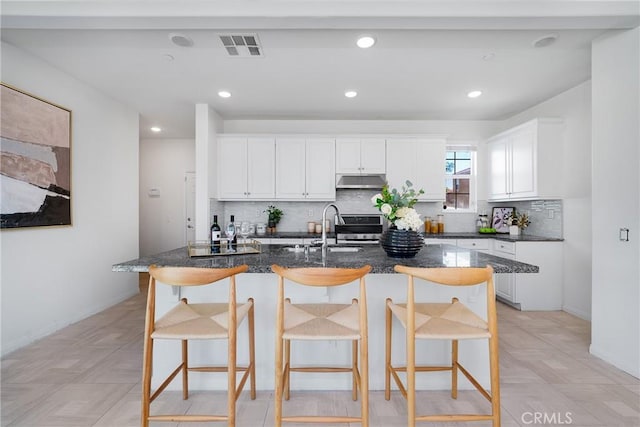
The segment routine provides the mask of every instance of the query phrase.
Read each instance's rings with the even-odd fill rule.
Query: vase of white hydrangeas
[[[423,240],[418,231],[422,223],[420,216],[413,207],[417,201],[417,197],[425,192],[421,189],[417,191],[413,190],[411,181],[407,181],[400,191],[396,189],[389,189],[388,185],[382,188],[382,192],[373,196],[371,200],[374,206],[381,212],[388,222],[388,228],[381,237],[380,243],[388,256],[396,258],[414,258],[424,245]]]

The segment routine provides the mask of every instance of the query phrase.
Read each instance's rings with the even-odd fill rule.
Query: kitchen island
[[[370,390],[384,389],[384,333],[385,299],[390,298],[398,302],[406,301],[406,277],[394,272],[393,267],[398,264],[423,267],[483,267],[490,264],[498,273],[537,273],[539,267],[532,265],[446,244],[426,245],[415,258],[407,259],[388,258],[379,245],[362,245],[357,252],[328,252],[324,261],[319,249],[306,255],[302,248],[262,245],[260,254],[189,258],[186,247],[117,264],[112,267],[113,271],[126,272],[146,272],[151,264],[162,266],[187,266],[218,268],[247,264],[250,271],[237,277],[237,293],[239,302],[251,297],[255,299],[256,349],[256,376],[258,389],[271,391],[274,387],[274,362],[277,277],[270,270],[272,263],[288,267],[356,267],[368,264],[372,266],[372,273],[366,276],[369,334]],[[294,341],[292,345],[292,363],[335,365],[347,364],[351,356],[350,342],[306,342],[301,347]],[[455,296],[482,317],[486,319],[485,285],[460,288],[443,287],[427,283],[416,288],[416,299],[437,302],[449,301]],[[357,282],[337,288],[318,287],[308,288],[287,284],[286,293],[294,303],[315,302],[348,303],[357,293]],[[156,313],[162,315],[183,296],[194,302],[213,298],[226,299],[228,294],[227,285],[198,288],[177,289],[160,285],[157,290]],[[292,373],[291,389],[306,390],[348,390],[351,386],[351,375],[345,374]],[[487,341],[468,340],[460,342],[460,360],[485,386],[489,386]],[[154,380],[171,372],[179,362],[179,342],[159,341],[155,343],[154,366]],[[194,363],[226,364],[226,345],[219,342],[190,342],[190,357]],[[444,342],[422,341],[416,345],[417,361],[436,364],[446,363],[450,354],[450,345]],[[190,388],[195,389],[225,389],[226,381],[223,373],[218,377],[193,373],[190,377]],[[448,389],[451,380],[444,372],[428,375],[417,375],[416,384],[417,389]],[[394,360],[404,359],[404,334],[399,325],[394,324]],[[247,332],[244,323],[239,330],[238,343],[238,359],[241,364],[247,361]],[[181,380],[176,380],[168,387],[179,390]],[[461,380],[460,389],[471,388],[469,383]]]
[[[426,245],[415,258],[405,259],[388,257],[379,245],[341,245],[336,248],[355,248],[357,252],[329,252],[323,263],[320,249],[312,247],[308,256],[305,255],[303,245],[298,246],[261,245],[261,253],[255,254],[189,258],[186,246],[185,247],[113,265],[113,271],[130,272],[147,272],[149,265],[168,266],[186,266],[212,268],[223,268],[246,264],[250,267],[248,273],[271,273],[271,264],[277,264],[287,267],[316,267],[321,266],[330,267],[353,268],[367,264],[372,265],[372,274],[394,274],[393,267],[398,264],[419,267],[483,267],[490,264],[496,273],[538,273],[537,266],[446,244]]]

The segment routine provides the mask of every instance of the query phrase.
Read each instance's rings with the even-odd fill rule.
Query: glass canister
[[[437,231],[439,234],[444,233],[444,215],[440,214],[438,215],[437,216]]]
[[[265,235],[266,233],[266,224],[262,223],[258,223],[257,225],[256,223],[256,234],[259,235]]]
[[[431,233],[431,229],[432,221],[431,217],[425,217],[424,224],[424,230],[425,234],[429,234]]]
[[[436,219],[434,219],[431,221],[431,225],[430,232],[432,234],[437,234],[438,232],[438,223]]]

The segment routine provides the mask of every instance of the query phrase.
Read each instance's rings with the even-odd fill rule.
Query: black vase
[[[382,234],[380,241],[382,247],[389,257],[398,258],[414,258],[424,245],[424,240],[416,231],[410,230],[399,230],[394,228],[390,228]]]

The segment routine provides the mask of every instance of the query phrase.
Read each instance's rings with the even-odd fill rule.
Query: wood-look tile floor
[[[23,348],[1,359],[1,425],[6,427],[73,426],[100,426],[123,427],[139,425],[142,336],[144,316],[144,297],[139,295]],[[520,312],[499,304],[501,363],[502,425],[506,427],[541,425],[604,426],[640,426],[640,381],[589,354],[590,323],[563,312]],[[350,392],[295,392],[285,407],[285,412],[314,411],[325,414],[358,414],[360,403],[351,401]],[[477,392],[462,391],[457,401],[450,399],[448,391],[418,392],[418,413],[455,411],[470,412],[487,410],[488,404]],[[154,402],[155,410],[197,413],[205,407],[218,407],[222,413],[225,403],[225,393],[194,391],[186,402],[182,400],[179,392],[166,392]],[[391,401],[385,401],[383,391],[372,391],[370,395],[371,426],[380,427],[406,426],[406,404],[399,392],[393,392]],[[244,392],[239,401],[237,425],[241,427],[273,426],[273,392],[261,391],[254,402]],[[174,426],[225,425],[221,423],[153,423],[152,425]],[[455,427],[463,423],[423,423],[420,425]],[[465,424],[481,427],[491,425],[485,421]]]

